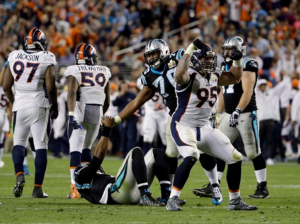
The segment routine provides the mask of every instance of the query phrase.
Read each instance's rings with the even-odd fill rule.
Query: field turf
[[[223,177],[222,186],[224,200],[221,206],[213,206],[210,198],[200,198],[193,195],[192,190],[198,188],[207,183],[207,179],[199,163],[196,164],[192,171],[188,181],[181,195],[182,198],[187,200],[187,204],[182,207],[182,212],[167,212],[164,207],[145,207],[125,205],[92,205],[84,199],[71,200],[66,198],[69,191],[69,161],[67,158],[61,159],[53,159],[49,156],[47,170],[43,189],[50,197],[46,199],[34,199],[30,197],[33,189],[34,173],[34,165],[32,157],[29,158],[29,163],[30,175],[26,177],[26,184],[21,198],[14,198],[12,191],[15,181],[13,166],[11,155],[5,153],[4,158],[5,166],[0,169],[0,202],[3,204],[0,207],[0,223],[100,223],[119,224],[123,223],[130,224],[167,223],[181,224],[196,223],[233,223],[284,223],[295,224],[300,223],[300,166],[295,163],[278,163],[274,166],[269,166],[267,173],[270,198],[262,200],[254,199],[248,199],[247,196],[255,191],[256,183],[252,163],[248,162],[243,162],[241,190],[244,201],[250,204],[260,206],[258,211],[227,211],[228,197],[228,191],[225,174]],[[115,175],[123,160],[117,158],[107,157],[103,164],[105,171],[110,174]],[[150,189],[154,197],[159,196],[159,186],[156,180]]]

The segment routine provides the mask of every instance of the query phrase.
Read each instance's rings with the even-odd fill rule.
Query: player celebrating
[[[224,105],[220,105],[220,107],[225,108],[225,112],[222,116],[218,129],[227,136],[233,143],[239,134],[243,141],[247,157],[252,160],[254,167],[257,183],[257,188],[254,194],[248,196],[252,198],[259,198],[261,199],[269,197],[269,193],[267,188],[266,171],[266,164],[261,152],[259,140],[259,133],[257,115],[257,109],[255,91],[254,92],[258,76],[258,64],[254,59],[245,57],[241,60],[243,65],[243,75],[240,83],[224,86],[223,91],[224,101]],[[223,56],[225,60],[222,66],[222,70],[226,71],[232,67],[233,63],[229,56],[234,49],[238,49],[241,50],[244,56],[246,55],[246,46],[244,41],[241,37],[236,36],[230,37],[224,42],[223,49]],[[225,163],[218,159],[218,173],[220,181],[225,168]],[[209,192],[206,188],[197,190],[204,192],[204,191]]]
[[[213,129],[209,124],[209,117],[213,106],[217,99],[217,86],[221,86],[239,82],[242,74],[241,63],[242,53],[236,49],[232,51],[230,57],[233,61],[233,65],[228,72],[222,72],[216,68],[216,56],[210,46],[203,44],[198,38],[189,46],[180,60],[175,73],[176,91],[178,104],[177,108],[172,117],[171,129],[171,133],[180,153],[184,159],[178,168],[176,172],[171,194],[166,206],[166,210],[173,211],[180,211],[181,209],[176,201],[182,190],[191,170],[199,156],[199,150],[209,155],[222,159],[228,163],[228,171],[227,180],[230,193],[229,194],[230,201],[228,207],[229,210],[256,210],[258,207],[248,205],[241,200],[239,188],[241,176],[241,163],[243,156],[230,143],[229,139],[217,129]],[[216,179],[213,187],[213,191],[215,195],[214,200],[221,202],[223,197],[218,193],[219,185]]]
[[[51,118],[55,119],[58,115],[57,102],[57,97],[55,83],[55,69],[56,61],[55,56],[51,52],[47,51],[47,40],[44,34],[40,29],[32,28],[25,37],[25,50],[16,50],[10,53],[8,60],[9,65],[6,71],[3,88],[8,99],[13,105],[13,111],[14,115],[13,122],[14,131],[13,136],[13,149],[12,153],[16,176],[16,184],[13,191],[15,197],[21,197],[25,183],[23,164],[25,149],[30,130],[32,134],[36,151],[35,164],[36,171],[35,174],[35,182],[32,197],[37,198],[45,198],[49,196],[43,192],[42,187],[47,164],[47,156],[48,140],[47,125],[49,121],[49,107]],[[15,94],[11,90],[14,84]]]
[[[78,166],[75,171],[75,175],[76,185],[82,197],[94,204],[138,204],[142,206],[161,206],[165,205],[152,197],[149,188],[155,176],[158,178],[161,189],[161,198],[166,201],[168,199],[170,192],[170,184],[168,166],[165,160],[164,152],[160,149],[150,149],[144,158],[141,148],[136,147],[129,151],[116,177],[97,172],[105,156],[107,149],[110,130],[114,122],[114,118],[104,117],[103,124],[102,135],[96,147],[93,158],[90,164],[82,165]]]
[[[74,129],[70,135],[69,144],[70,142],[70,163],[71,185],[71,190],[68,198],[79,198],[78,192],[75,186],[74,173],[75,168],[82,162],[91,162],[91,147],[98,134],[102,116],[108,109],[110,101],[110,97],[109,78],[112,76],[110,71],[106,66],[97,66],[97,57],[95,48],[92,45],[83,43],[77,47],[75,53],[76,65],[69,66],[65,71],[63,75],[67,78],[68,86],[68,97],[67,101],[69,114],[69,122],[70,128]]]

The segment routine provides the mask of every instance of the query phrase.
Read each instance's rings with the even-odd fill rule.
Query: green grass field
[[[72,200],[66,198],[69,191],[69,159],[53,159],[49,157],[48,162],[48,166],[43,188],[45,192],[49,194],[49,198],[45,199],[34,199],[30,197],[33,189],[34,173],[34,165],[32,157],[29,158],[30,176],[26,176],[26,184],[21,198],[14,198],[12,191],[15,181],[12,159],[9,154],[5,154],[4,158],[5,166],[0,169],[0,202],[2,202],[0,209],[0,223],[107,223],[114,224],[129,223],[133,224],[162,223],[289,223],[293,224],[300,223],[300,166],[295,163],[278,164],[268,167],[268,185],[270,193],[270,198],[265,200],[249,199],[246,196],[254,192],[256,184],[252,163],[247,162],[243,163],[241,190],[242,195],[245,201],[250,204],[260,206],[258,211],[227,211],[228,197],[228,190],[225,176],[223,176],[222,185],[224,200],[222,205],[218,206],[212,206],[211,199],[205,198],[200,198],[193,195],[192,189],[200,187],[207,182],[204,172],[199,163],[194,167],[187,183],[180,197],[187,200],[187,204],[182,207],[182,212],[167,212],[164,207],[146,207],[123,205],[118,206],[114,205],[93,205],[89,203],[84,199]],[[122,162],[120,159],[107,157],[103,165],[106,172],[110,174],[115,175]],[[156,180],[150,188],[154,197],[159,196],[159,186]]]

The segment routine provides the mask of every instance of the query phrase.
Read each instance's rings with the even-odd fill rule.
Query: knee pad
[[[234,162],[242,161],[243,157],[243,155],[238,151],[234,148],[232,155],[232,158]]]

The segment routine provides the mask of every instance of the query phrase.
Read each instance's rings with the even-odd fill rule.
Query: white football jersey
[[[221,72],[218,68],[214,73],[211,73],[208,77],[204,77],[195,70],[189,67],[188,72],[190,75],[190,80],[187,84],[180,86],[176,83],[177,107],[175,112],[173,115],[173,120],[187,125],[193,127],[203,127],[208,123],[212,108],[213,108],[218,96],[217,91],[218,82]]]
[[[22,109],[39,107],[46,108],[50,107],[50,103],[47,96],[45,81],[45,72],[47,68],[51,65],[56,65],[56,59],[54,54],[48,51],[33,51],[15,50],[9,54],[8,60],[11,72],[14,78],[14,84],[15,100],[13,106],[13,111],[16,111]]]
[[[79,94],[77,100],[82,103],[89,104],[98,104],[103,105],[106,97],[105,88],[111,76],[111,73],[108,67],[103,66],[93,65],[92,66],[86,65],[71,65],[65,70],[64,75],[66,78],[71,75],[75,77],[80,87],[79,90]]]
[[[7,108],[8,104],[8,100],[3,90],[3,88],[4,87],[0,86],[0,113],[6,113]]]

